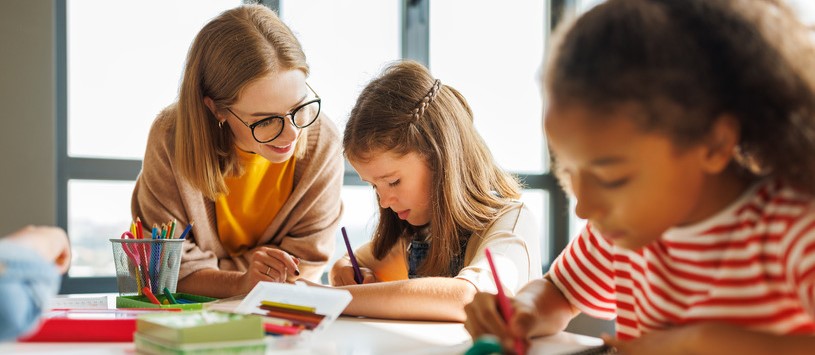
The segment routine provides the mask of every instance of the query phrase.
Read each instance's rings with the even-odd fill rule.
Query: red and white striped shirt
[[[650,331],[708,321],[720,321],[775,334],[815,334],[815,199],[776,181],[766,181],[752,188],[730,206],[704,221],[690,226],[670,229],[657,241],[636,252],[614,246],[589,226],[563,251],[552,266],[549,274],[556,285],[571,303],[590,316],[607,319],[616,318],[616,334],[622,339],[634,338]]]

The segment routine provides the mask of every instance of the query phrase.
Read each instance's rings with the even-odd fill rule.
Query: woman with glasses
[[[177,102],[161,112],[151,128],[143,164],[132,198],[132,212],[146,227],[176,219],[181,226],[195,222],[184,245],[178,284],[178,291],[222,298],[247,293],[260,281],[289,282],[299,278],[318,280],[334,248],[334,235],[342,210],[340,196],[343,168],[337,130],[330,120],[321,115],[321,99],[306,81],[310,70],[300,44],[286,25],[269,9],[259,5],[247,5],[226,11],[203,27],[190,48]]]

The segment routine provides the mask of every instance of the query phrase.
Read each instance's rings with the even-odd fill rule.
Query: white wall
[[[56,224],[56,156],[55,103],[54,0],[1,0],[0,5],[0,236],[27,224]]]

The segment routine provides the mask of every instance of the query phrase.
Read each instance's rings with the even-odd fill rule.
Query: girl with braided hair
[[[521,187],[516,178],[500,169],[473,124],[473,114],[466,101],[457,90],[432,77],[428,70],[416,62],[406,61],[393,64],[363,90],[346,125],[343,142],[345,155],[362,179],[374,187],[380,207],[379,221],[371,242],[355,251],[364,281],[359,285],[355,282],[353,268],[347,256],[337,261],[330,272],[330,283],[350,290],[354,298],[344,313],[381,318],[464,321],[463,308],[477,291],[496,292],[484,250],[490,248],[508,294],[514,294],[520,286],[541,276],[538,229],[528,208],[519,201]]]

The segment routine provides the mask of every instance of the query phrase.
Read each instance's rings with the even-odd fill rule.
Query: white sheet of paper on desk
[[[235,313],[254,314],[266,314],[267,312],[259,307],[262,301],[269,301],[316,308],[314,312],[325,316],[313,330],[301,332],[299,336],[293,337],[276,337],[277,348],[285,348],[297,346],[303,341],[319,335],[324,329],[332,324],[351,301],[352,297],[349,291],[338,289],[267,282],[259,282],[235,309]]]

